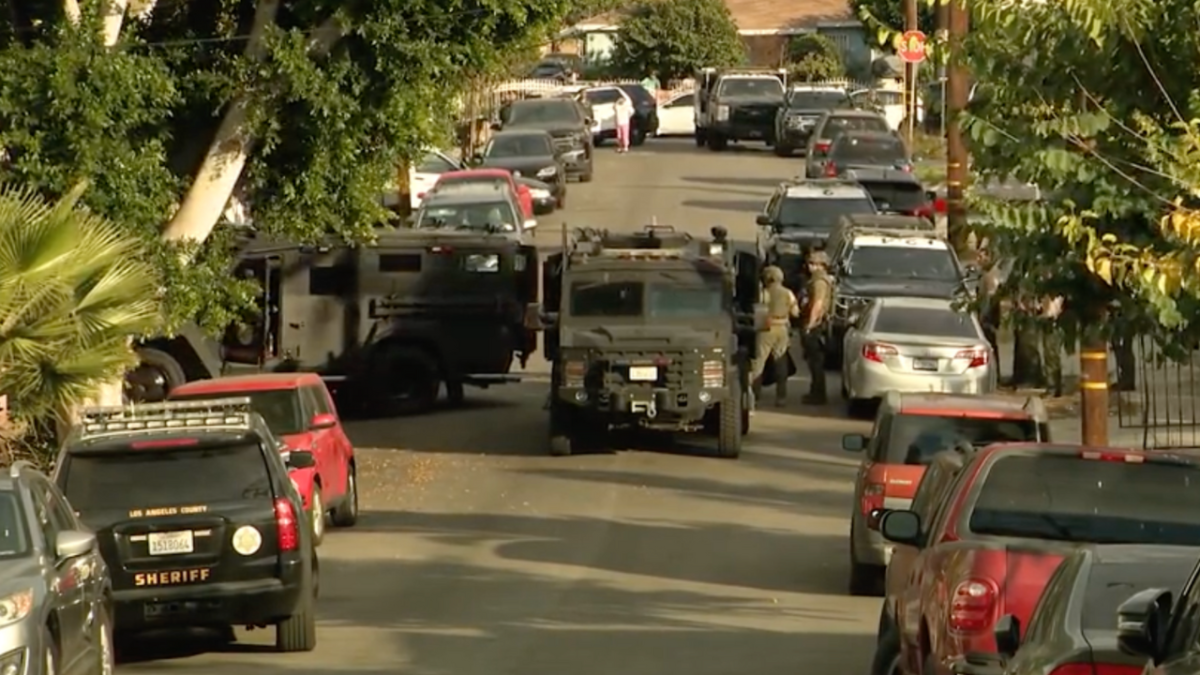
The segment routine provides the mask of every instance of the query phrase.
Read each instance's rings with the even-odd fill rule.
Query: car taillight
[[[969,359],[970,361],[967,367],[972,368],[986,366],[989,362],[990,349],[982,348],[977,348],[959,351],[955,356],[955,359]]]
[[[827,177],[837,177],[838,173],[837,165],[831,161],[825,164],[824,169],[824,175]]]
[[[1145,455],[1138,453],[1115,451],[1098,451],[1085,449],[1080,451],[1080,457],[1084,459],[1104,461],[1132,463],[1145,463],[1146,459]]]
[[[831,141],[819,141],[814,146],[816,151],[820,153],[827,153],[831,146]]]
[[[904,172],[907,173],[912,173],[913,169],[912,164],[901,164],[899,168]]]
[[[950,630],[962,633],[974,633],[988,630],[993,625],[998,591],[994,582],[986,579],[969,579],[958,584],[953,593],[948,621]]]
[[[278,544],[281,552],[296,551],[299,547],[299,532],[297,515],[291,501],[284,498],[275,500],[275,515],[278,533]]]
[[[867,343],[863,348],[862,354],[865,359],[883,364],[884,357],[891,356],[895,356],[899,353],[896,348],[888,345],[877,343]]]
[[[575,387],[582,386],[586,371],[586,364],[581,361],[568,361],[564,366],[563,372],[564,374],[564,386],[571,387]]]
[[[1052,671],[1050,675],[1140,675],[1144,671],[1142,666],[1123,665],[1099,663],[1070,663],[1059,666]]]
[[[861,502],[861,513],[869,519],[883,508],[884,504],[884,496],[885,486],[881,484],[867,484],[863,490]],[[877,517],[874,523],[867,523],[874,529],[878,527]]]

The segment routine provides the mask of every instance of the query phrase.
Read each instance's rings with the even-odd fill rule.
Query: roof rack
[[[186,429],[249,431],[253,429],[251,401],[249,397],[231,397],[225,398],[202,400],[85,408],[81,413],[80,440],[88,440],[115,435]]]

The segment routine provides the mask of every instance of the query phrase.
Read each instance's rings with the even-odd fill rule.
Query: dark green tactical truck
[[[342,245],[302,246],[254,240],[244,249],[239,274],[257,279],[263,291],[257,316],[228,330],[224,338],[224,357],[234,370],[311,371],[323,375],[341,401],[382,412],[421,413],[433,407],[443,386],[451,404],[461,403],[466,385],[486,387],[518,379],[511,371],[515,360],[522,365],[536,349],[536,332],[524,327],[524,307],[538,299],[538,260],[536,249],[504,234],[447,228],[434,230],[383,230],[371,245],[356,247]]]
[[[765,322],[765,307],[758,305],[760,264],[752,246],[741,247],[728,240],[725,228],[713,228],[712,239],[697,238],[654,224],[637,233],[578,231],[574,242],[546,260],[543,267],[545,306],[531,306],[529,323],[546,329],[544,352],[552,367],[550,409],[550,452],[556,456],[598,447],[611,429],[627,428],[682,432],[702,432],[715,438],[720,456],[733,458],[739,456],[743,434],[747,433],[752,402],[748,379],[757,328]]]

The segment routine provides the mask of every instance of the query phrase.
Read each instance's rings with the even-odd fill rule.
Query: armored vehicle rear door
[[[561,318],[562,306],[562,278],[564,259],[564,253],[557,253],[548,256],[542,265],[543,289],[543,307],[545,312],[558,314]],[[555,326],[545,332],[543,350],[543,354],[548,361],[552,361],[556,358],[559,344],[558,327]]]
[[[755,306],[760,301],[762,290],[761,284],[762,266],[761,259],[752,251],[740,248],[735,251],[734,304],[736,312],[743,317],[753,317]],[[743,347],[752,358],[756,343],[756,332],[751,321],[748,328],[739,329],[738,334],[739,346]],[[744,320],[738,323],[743,327],[747,325]]]
[[[243,260],[238,266],[234,273],[238,278],[255,281],[260,287],[260,295],[257,303],[258,315],[245,317],[227,327],[222,342],[225,360],[231,363],[258,364],[278,356],[281,327],[280,317],[282,269],[284,262],[281,255],[264,255]]]
[[[355,306],[357,254],[351,249],[340,247],[306,248],[294,256],[286,256],[280,282],[278,351],[280,356],[296,360],[302,369],[320,370],[332,360],[342,355],[345,347],[347,310]]]
[[[514,275],[517,285],[517,296],[520,312],[517,317],[523,317],[524,308],[529,304],[538,302],[539,266],[539,259],[536,247],[524,245],[519,248],[513,260]],[[537,347],[537,330],[524,329],[524,340],[518,351],[522,357],[523,361],[535,352]]]

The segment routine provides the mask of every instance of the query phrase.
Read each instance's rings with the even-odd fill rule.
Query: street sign
[[[896,39],[895,47],[897,54],[901,60],[907,63],[919,63],[925,60],[926,56],[926,36],[923,32],[914,30],[905,32]]]

